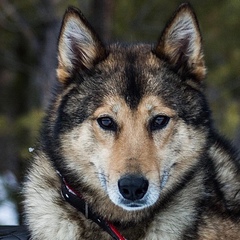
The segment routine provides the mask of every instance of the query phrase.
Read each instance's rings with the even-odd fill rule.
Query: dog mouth
[[[150,206],[147,201],[148,200],[144,200],[144,199],[140,201],[139,200],[137,201],[130,201],[125,199],[121,199],[118,204],[121,207],[126,210],[131,211],[135,211],[143,209],[149,206]]]
[[[114,184],[110,184],[105,188],[108,195],[111,201],[116,205],[128,211],[134,211],[143,209],[148,207],[154,204],[157,200],[159,196],[159,191],[160,187],[150,183],[146,178],[140,175],[131,174],[127,174],[122,177]]]
[[[108,195],[111,201],[116,205],[128,211],[135,211],[143,209],[149,207],[155,203],[156,203],[159,198],[160,194],[165,187],[169,179],[170,173],[171,168],[163,171],[162,175],[158,184],[150,182],[150,181],[141,175],[131,174],[126,174],[123,176],[116,182],[112,184],[107,184],[109,183],[106,177],[103,173],[99,174],[99,178],[101,183],[101,185],[104,190]]]
[[[108,195],[112,202],[116,205],[120,207],[125,210],[130,211],[136,211],[144,209],[149,207],[155,203],[159,197],[159,188],[157,189],[148,189],[147,193],[140,199],[130,200],[132,199],[126,199],[119,191],[113,190],[111,189],[113,188],[108,188]]]

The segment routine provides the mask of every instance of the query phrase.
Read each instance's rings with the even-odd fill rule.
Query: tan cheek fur
[[[162,135],[161,140],[155,144],[155,140],[148,131],[148,123],[150,118],[158,114],[164,114],[171,117],[175,115],[174,111],[164,106],[158,98],[151,96],[143,99],[136,111],[131,111],[124,101],[120,99],[107,99],[108,105],[98,109],[94,114],[94,118],[105,114],[112,116],[117,122],[120,129],[119,133],[104,133],[97,124],[93,124],[94,128],[95,136],[102,147],[110,149],[109,159],[104,161],[105,170],[109,178],[109,182],[116,182],[122,175],[129,173],[135,173],[143,175],[156,184],[159,184],[161,163],[161,159],[159,159],[157,149],[159,144],[163,145],[169,140],[172,130],[172,122],[170,128],[164,129]]]
[[[132,111],[122,99],[111,98],[106,100],[106,104],[100,108],[93,114],[92,118],[71,132],[67,133],[63,138],[63,154],[67,156],[69,168],[88,173],[87,177],[83,175],[84,181],[89,182],[89,179],[94,179],[99,173],[104,175],[107,179],[107,184],[115,184],[124,174],[133,173],[144,175],[152,183],[159,185],[162,177],[166,172],[170,176],[166,186],[170,187],[174,183],[176,178],[180,176],[195,163],[204,143],[204,138],[203,133],[188,128],[185,123],[176,118],[174,111],[164,106],[160,100],[156,97],[151,96],[143,99],[137,110]],[[147,128],[149,119],[158,114],[164,114],[172,118],[167,127],[155,133],[150,133]],[[105,116],[110,115],[117,123],[120,129],[118,133],[110,132],[101,129],[96,121],[99,116]],[[93,183],[97,189],[100,183],[96,181]]]
[[[92,126],[91,121],[82,124],[74,129],[70,132],[64,135],[62,142],[62,151],[67,161],[67,165],[69,166],[69,169],[75,169],[77,177],[78,175],[84,183],[88,184],[91,180],[91,186],[97,189],[101,188],[99,181],[92,181],[91,179],[98,179],[98,174],[102,169],[106,168],[105,162],[109,157],[109,152],[108,148],[102,146],[102,144],[97,141],[93,131],[92,130]],[[80,175],[79,173],[84,173]]]

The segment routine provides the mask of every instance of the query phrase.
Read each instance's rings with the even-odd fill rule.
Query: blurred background
[[[133,41],[156,42],[166,22],[173,12],[182,1],[176,0],[74,0],[0,0],[0,225],[14,225],[22,223],[21,188],[21,183],[28,162],[31,157],[31,150],[36,140],[44,109],[47,107],[51,94],[51,89],[56,85],[55,72],[57,64],[57,40],[63,14],[68,5],[78,6],[105,42],[114,41]],[[207,92],[216,125],[222,134],[233,140],[233,144],[239,147],[240,143],[240,0],[189,0],[196,12],[202,33],[207,67],[208,65]]]

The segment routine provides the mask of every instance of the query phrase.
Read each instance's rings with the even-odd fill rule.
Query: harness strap
[[[87,219],[90,219],[97,224],[113,238],[113,239],[118,240],[126,240],[112,224],[105,220],[101,217],[92,212],[91,207],[90,209],[88,205],[85,201],[80,194],[76,193],[66,182],[64,178],[59,174],[61,178],[62,182],[62,187],[61,189],[62,195],[66,201],[67,202],[79,211],[84,214]]]

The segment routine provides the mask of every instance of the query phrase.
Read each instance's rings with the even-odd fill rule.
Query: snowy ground
[[[15,203],[11,200],[10,196],[10,192],[13,191],[17,191],[19,188],[18,184],[15,177],[11,172],[8,172],[1,175],[0,176],[0,225],[17,225],[19,224],[18,219],[18,214],[17,209]]]

